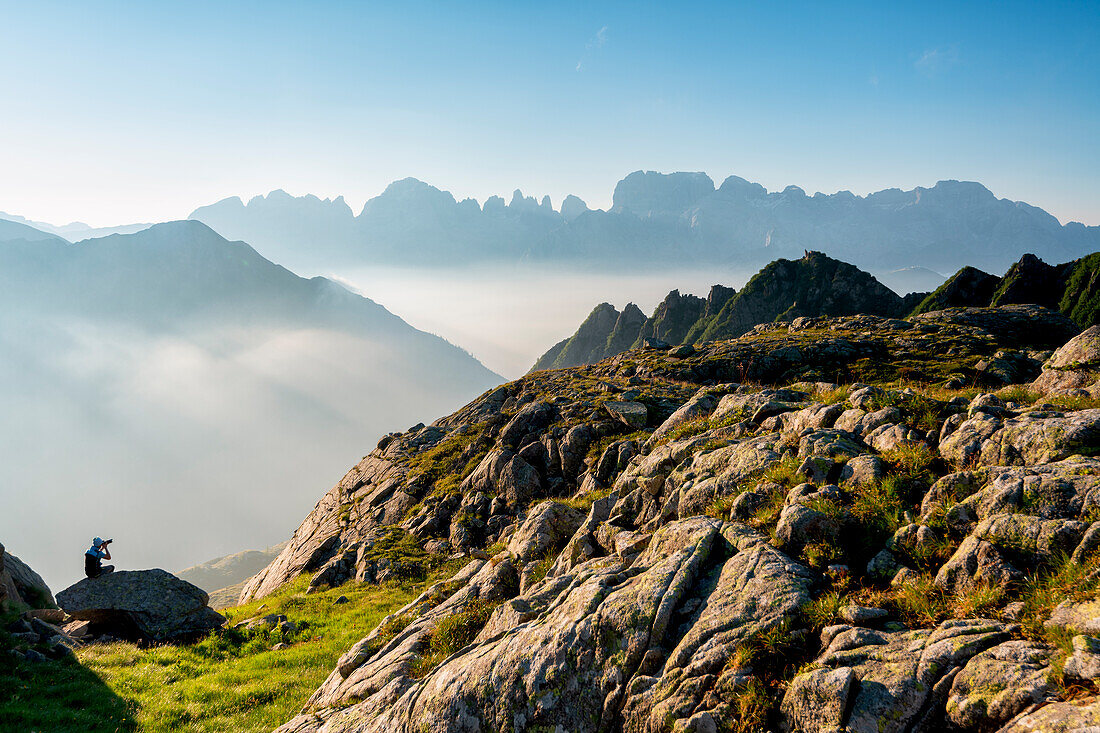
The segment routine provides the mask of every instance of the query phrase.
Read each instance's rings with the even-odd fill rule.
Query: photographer
[[[102,566],[102,560],[111,560],[111,555],[107,546],[114,541],[110,539],[104,540],[95,536],[92,545],[85,554],[85,569],[86,575],[90,578],[95,578],[104,573],[111,573],[114,569],[113,565]]]

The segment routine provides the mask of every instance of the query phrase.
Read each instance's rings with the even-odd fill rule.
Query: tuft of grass
[[[413,662],[409,675],[415,679],[421,679],[448,657],[471,643],[488,621],[493,611],[500,603],[492,603],[477,598],[468,603],[462,611],[439,620],[429,635],[427,642],[427,651]]]
[[[905,521],[904,515],[909,505],[906,499],[906,487],[903,481],[895,476],[888,476],[878,483],[865,484],[853,487],[853,500],[850,511],[856,522],[858,541],[869,551],[878,549]]]
[[[456,434],[444,438],[429,449],[414,455],[408,460],[409,471],[408,478],[410,482],[422,481],[434,485],[432,493],[438,495],[457,491],[459,485],[476,467],[492,447],[492,440],[487,436],[486,423],[479,423],[463,429]]]
[[[996,392],[997,396],[1006,402],[1017,402],[1015,403],[1030,405],[1034,403],[1041,397],[1040,393],[1034,391],[1029,389],[1024,385],[1011,385]]]
[[[732,733],[755,733],[766,729],[769,715],[773,706],[773,702],[764,683],[754,677],[748,683],[737,695],[732,704],[732,717],[728,729]]]
[[[738,422],[743,418],[738,414],[731,414],[719,419],[712,419],[708,417],[698,418],[684,422],[662,437],[659,443],[674,442],[688,438],[725,427],[730,427]]]
[[[763,480],[774,482],[787,488],[791,488],[803,482],[803,477],[798,473],[798,469],[802,462],[796,455],[787,455],[769,466],[763,473]]]
[[[580,496],[552,499],[550,500],[559,504],[579,510],[584,512],[588,512],[596,501],[606,498],[613,492],[611,487],[603,489],[598,489],[587,492]]]
[[[365,557],[369,560],[388,560],[392,571],[397,578],[404,580],[423,580],[435,561],[433,557],[423,549],[419,540],[399,527],[389,527],[383,536],[378,539]]]
[[[783,509],[786,496],[786,490],[780,486],[770,492],[765,503],[760,506],[753,514],[748,523],[758,529],[774,529],[776,524]]]
[[[827,626],[835,619],[838,612],[845,602],[839,592],[834,591],[823,594],[801,608],[801,616],[812,629],[819,630]]]
[[[839,386],[835,389],[831,390],[814,390],[811,394],[812,399],[817,402],[829,405],[846,401],[851,391],[851,386]]]
[[[547,551],[545,555],[533,565],[530,574],[530,585],[534,585],[540,582],[545,578],[556,559],[556,554],[552,549]]]
[[[1100,559],[1092,559],[1084,563],[1074,563],[1067,554],[1059,554],[1045,566],[1038,569],[1027,576],[1022,583],[1021,598],[1026,605],[1021,619],[1026,634],[1032,638],[1045,640],[1048,632],[1043,623],[1048,619],[1055,606],[1066,600],[1081,600],[1095,596],[1100,587],[1100,573],[1096,572],[1100,566]]]
[[[803,549],[802,557],[810,566],[818,570],[824,570],[827,566],[841,561],[844,557],[844,551],[834,542],[826,541],[807,544]]]
[[[738,495],[724,495],[716,498],[707,508],[704,512],[705,515],[718,519],[728,521],[732,518],[731,514],[733,505],[736,500]]]
[[[1004,587],[983,583],[969,589],[961,590],[954,595],[953,602],[953,610],[956,617],[970,617],[986,615],[993,609],[1000,605],[1004,599],[1006,591]]]
[[[923,574],[905,583],[894,595],[894,604],[905,623],[912,628],[936,624],[948,616],[950,609],[949,599],[935,583],[931,574]]]
[[[1100,408],[1100,398],[1097,398],[1085,395],[1055,395],[1046,400],[1062,411],[1075,411]]]
[[[904,443],[883,453],[882,457],[888,472],[906,481],[920,484],[925,488],[934,481],[937,458],[925,443]]]

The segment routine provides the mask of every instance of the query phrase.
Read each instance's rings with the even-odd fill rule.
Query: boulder
[[[1089,681],[1100,678],[1100,640],[1093,636],[1077,635],[1072,640],[1072,653],[1064,663],[1063,671],[1065,676],[1073,680]]]
[[[1095,697],[1071,702],[1053,702],[1030,712],[1024,712],[999,730],[998,733],[1085,733],[1096,730],[1100,725],[1100,701]]]
[[[935,703],[945,695],[956,673],[977,654],[1008,640],[1009,630],[1002,623],[980,619],[946,621],[933,629],[881,632],[863,628],[835,627],[824,651],[814,663],[815,669],[796,675],[789,685],[781,706],[787,727],[793,733],[828,731],[845,731],[849,733],[898,733],[916,730],[942,730],[947,726],[937,725],[934,718],[943,707]]]
[[[1082,389],[1096,382],[1100,377],[1100,325],[1094,325],[1072,339],[1059,349],[1044,363],[1042,372],[1030,386],[1034,390],[1043,394],[1047,394],[1069,389]]]
[[[87,578],[58,593],[57,600],[62,609],[74,618],[89,621],[117,637],[159,641],[166,641],[196,635],[222,626],[226,620],[208,606],[208,596],[205,591],[161,569],[139,571],[118,571],[95,578]]]
[[[655,445],[659,440],[682,424],[709,416],[715,409],[718,404],[718,397],[711,393],[710,388],[702,388],[685,403],[669,416],[653,433],[650,437],[647,444],[651,446]]]
[[[1053,691],[1049,678],[1052,649],[1032,641],[1014,640],[1002,643],[973,657],[957,675],[952,683],[946,706],[946,717],[953,724],[964,730],[992,730],[1002,725],[1025,709],[1046,699]]]
[[[1100,409],[1088,409],[1065,414],[1031,412],[1005,421],[1002,427],[991,435],[981,446],[980,463],[992,466],[1043,464],[1061,460],[1075,454],[1086,454],[1100,449]]]
[[[648,409],[644,403],[633,401],[609,401],[604,403],[604,408],[608,414],[628,427],[637,430],[644,427],[648,419]]]

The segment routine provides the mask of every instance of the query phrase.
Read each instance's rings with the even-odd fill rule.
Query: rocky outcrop
[[[1000,280],[995,276],[972,267],[968,266],[962,268],[922,301],[913,311],[911,315],[959,307],[984,306],[989,304]]]
[[[1042,373],[1031,385],[1032,389],[1044,394],[1050,394],[1070,390],[1086,390],[1100,381],[1100,325],[1094,325],[1072,339],[1053,353],[1049,359],[1044,363]]]
[[[979,654],[1010,639],[1010,629],[1003,624],[981,618],[946,622],[935,628],[890,632],[854,627],[830,627],[824,631],[823,652],[813,663],[815,669],[796,675],[783,699],[782,710],[791,731],[800,733],[814,731],[850,731],[854,733],[877,733],[889,731],[943,730],[943,722],[937,722],[959,672]]]
[[[407,577],[445,557],[467,556],[467,568],[391,616],[348,650],[287,731],[619,730],[637,732],[744,730],[990,731],[1068,694],[1057,674],[1089,686],[1100,671],[1100,615],[1090,594],[1100,593],[1100,429],[1100,411],[1085,403],[1037,402],[1023,384],[995,393],[953,389],[951,383],[1001,386],[1015,375],[1037,373],[1051,339],[1076,330],[1061,314],[1038,306],[1013,306],[932,311],[910,321],[875,316],[807,317],[756,327],[744,338],[702,344],[688,352],[647,347],[588,366],[532,373],[432,424],[389,436],[321,500],[277,560],[250,581],[244,598],[261,596],[306,573],[310,587]],[[1067,634],[1089,637],[1075,643],[1072,662],[1055,648]]]
[[[39,575],[17,557],[7,552],[4,546],[0,543],[0,610],[21,611],[28,609],[57,608],[48,586]]]
[[[625,730],[648,730],[707,716],[706,707],[717,704],[716,677],[740,643],[779,626],[808,600],[813,574],[766,544],[763,537],[748,528],[703,517],[671,523],[658,531],[632,563],[614,557],[596,558],[546,580],[498,607],[474,642],[455,653],[420,680],[401,675],[366,696],[361,669],[399,668],[398,659],[409,656],[408,631],[353,669],[345,665],[314,701],[332,706],[349,699],[363,699],[351,707],[323,715],[304,714],[281,729],[285,731],[338,730],[418,731],[426,727],[442,730],[558,728],[568,730],[594,730],[621,724]],[[483,571],[468,581],[476,584]]]
[[[203,590],[161,569],[139,571],[118,571],[95,578],[87,578],[58,593],[58,604],[72,618],[91,622],[97,629],[108,630],[114,637],[156,642],[192,637],[219,627],[225,623],[225,618],[208,607],[208,596]]]

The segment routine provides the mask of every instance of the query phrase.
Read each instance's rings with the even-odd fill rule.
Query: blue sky
[[[273,189],[346,197],[355,210],[394,179],[412,175],[463,196],[509,195],[514,188],[558,201],[572,191],[594,206],[608,206],[615,181],[634,169],[707,171],[717,181],[734,173],[776,190],[795,183],[811,193],[930,185],[947,177],[982,181],[999,196],[1034,203],[1066,221],[1100,222],[1100,3],[850,3],[839,8],[823,3],[222,3],[0,2],[0,89],[0,210],[57,223],[78,219],[97,225],[183,217],[196,206],[232,195],[246,197]]]

